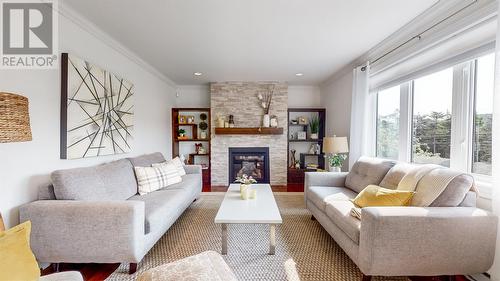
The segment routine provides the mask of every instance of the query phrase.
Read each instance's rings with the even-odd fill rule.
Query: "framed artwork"
[[[178,119],[178,123],[181,124],[185,124],[187,123],[187,119],[186,116],[182,115],[179,115]]]
[[[60,153],[61,159],[75,159],[117,154],[130,152],[132,148],[134,121],[134,85],[121,77],[73,55],[63,52],[62,57],[61,80],[61,110]]]

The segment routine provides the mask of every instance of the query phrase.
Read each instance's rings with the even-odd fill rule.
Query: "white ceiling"
[[[65,0],[64,2],[138,55],[176,83],[181,85],[206,83],[212,81],[247,81],[270,80],[287,81],[293,84],[319,84],[344,66],[364,53],[436,2],[437,0],[239,0],[106,0]],[[195,77],[193,72],[202,72],[203,76]],[[294,76],[298,72],[305,74],[301,77]]]

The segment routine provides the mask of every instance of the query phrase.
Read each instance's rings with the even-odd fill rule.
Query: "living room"
[[[498,241],[500,166],[500,111],[498,57],[498,0],[268,1],[85,1],[71,0],[1,1],[0,133],[0,280],[500,280],[500,249]]]

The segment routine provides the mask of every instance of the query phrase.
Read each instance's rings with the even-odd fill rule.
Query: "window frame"
[[[484,46],[479,48],[472,58],[469,53],[467,59],[458,57],[454,64],[447,63],[437,67],[434,65],[429,67],[429,71],[425,71],[419,70],[411,79],[399,84],[400,90],[400,123],[399,155],[397,160],[405,162],[413,162],[412,144],[413,134],[414,85],[414,80],[440,71],[450,67],[453,67],[452,104],[452,120],[450,154],[450,167],[470,174],[475,178],[480,197],[490,199],[492,192],[492,185],[493,177],[472,172],[473,160],[473,146],[475,110],[477,90],[476,84],[477,80],[477,62],[480,57],[496,52],[494,49],[486,49]],[[376,111],[378,120],[378,93],[391,87],[386,87],[377,89],[377,98]],[[378,139],[376,136],[375,141],[376,148]]]

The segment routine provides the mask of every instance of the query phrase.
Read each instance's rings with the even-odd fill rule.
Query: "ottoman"
[[[138,277],[137,281],[165,281],[170,280],[211,281],[236,281],[237,278],[218,252],[211,251],[207,251],[202,253],[192,256],[170,263],[147,270]]]

